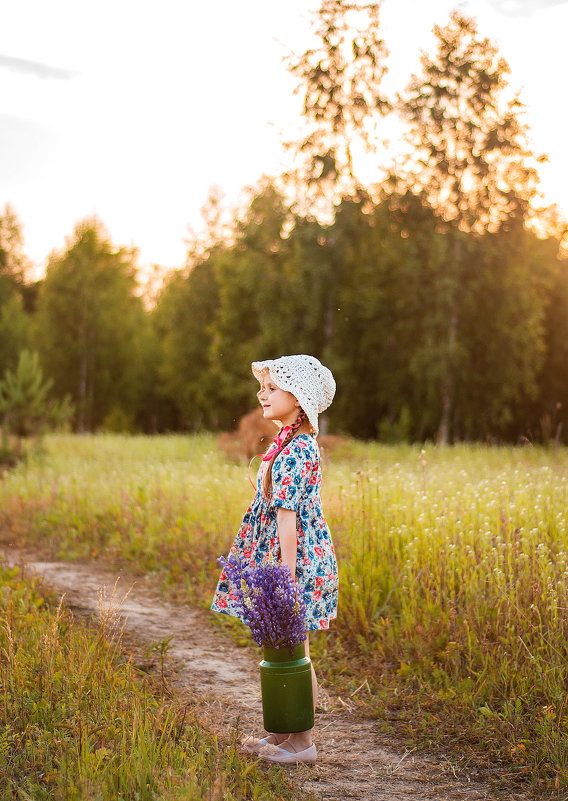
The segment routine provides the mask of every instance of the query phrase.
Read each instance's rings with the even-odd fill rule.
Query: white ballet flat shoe
[[[265,738],[246,737],[242,742],[242,746],[247,752],[255,754],[259,753],[261,749],[268,745],[270,745]]]
[[[283,748],[271,744],[267,744],[258,751],[259,756],[263,759],[281,764],[314,763],[317,758],[317,751],[314,743],[306,749],[298,752],[292,752],[288,751]]]

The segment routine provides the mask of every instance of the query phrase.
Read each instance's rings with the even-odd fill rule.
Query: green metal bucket
[[[264,648],[264,658],[260,663],[261,687],[264,726],[267,731],[278,733],[288,733],[306,731],[313,728],[314,720],[311,660],[305,656],[305,644],[301,643],[292,652],[287,648]]]

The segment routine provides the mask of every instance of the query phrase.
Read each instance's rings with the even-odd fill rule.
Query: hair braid
[[[262,482],[264,495],[268,497],[272,494],[272,472],[274,460],[279,454],[292,440],[296,435],[307,417],[306,413],[301,409],[296,420],[284,440],[281,446],[273,455],[268,463],[264,473]]]
[[[301,408],[296,420],[292,426],[291,425],[291,430],[285,440],[286,444],[291,441],[291,440],[295,435],[298,430],[301,426],[303,420],[308,419],[306,414]]]

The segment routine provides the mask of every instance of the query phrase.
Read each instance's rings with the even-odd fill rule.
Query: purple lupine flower
[[[293,580],[288,566],[278,563],[265,562],[252,568],[246,560],[241,560],[234,554],[230,554],[227,560],[221,556],[218,560],[229,580],[233,584],[236,597],[235,605],[245,624],[249,626],[254,641],[260,646],[277,648],[286,647],[292,650],[300,643],[306,639],[305,617],[306,611],[304,599]]]

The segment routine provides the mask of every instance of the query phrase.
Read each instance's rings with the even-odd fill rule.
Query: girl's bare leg
[[[270,733],[264,738],[269,744],[280,745],[287,740],[289,736],[288,734],[274,733]]]

